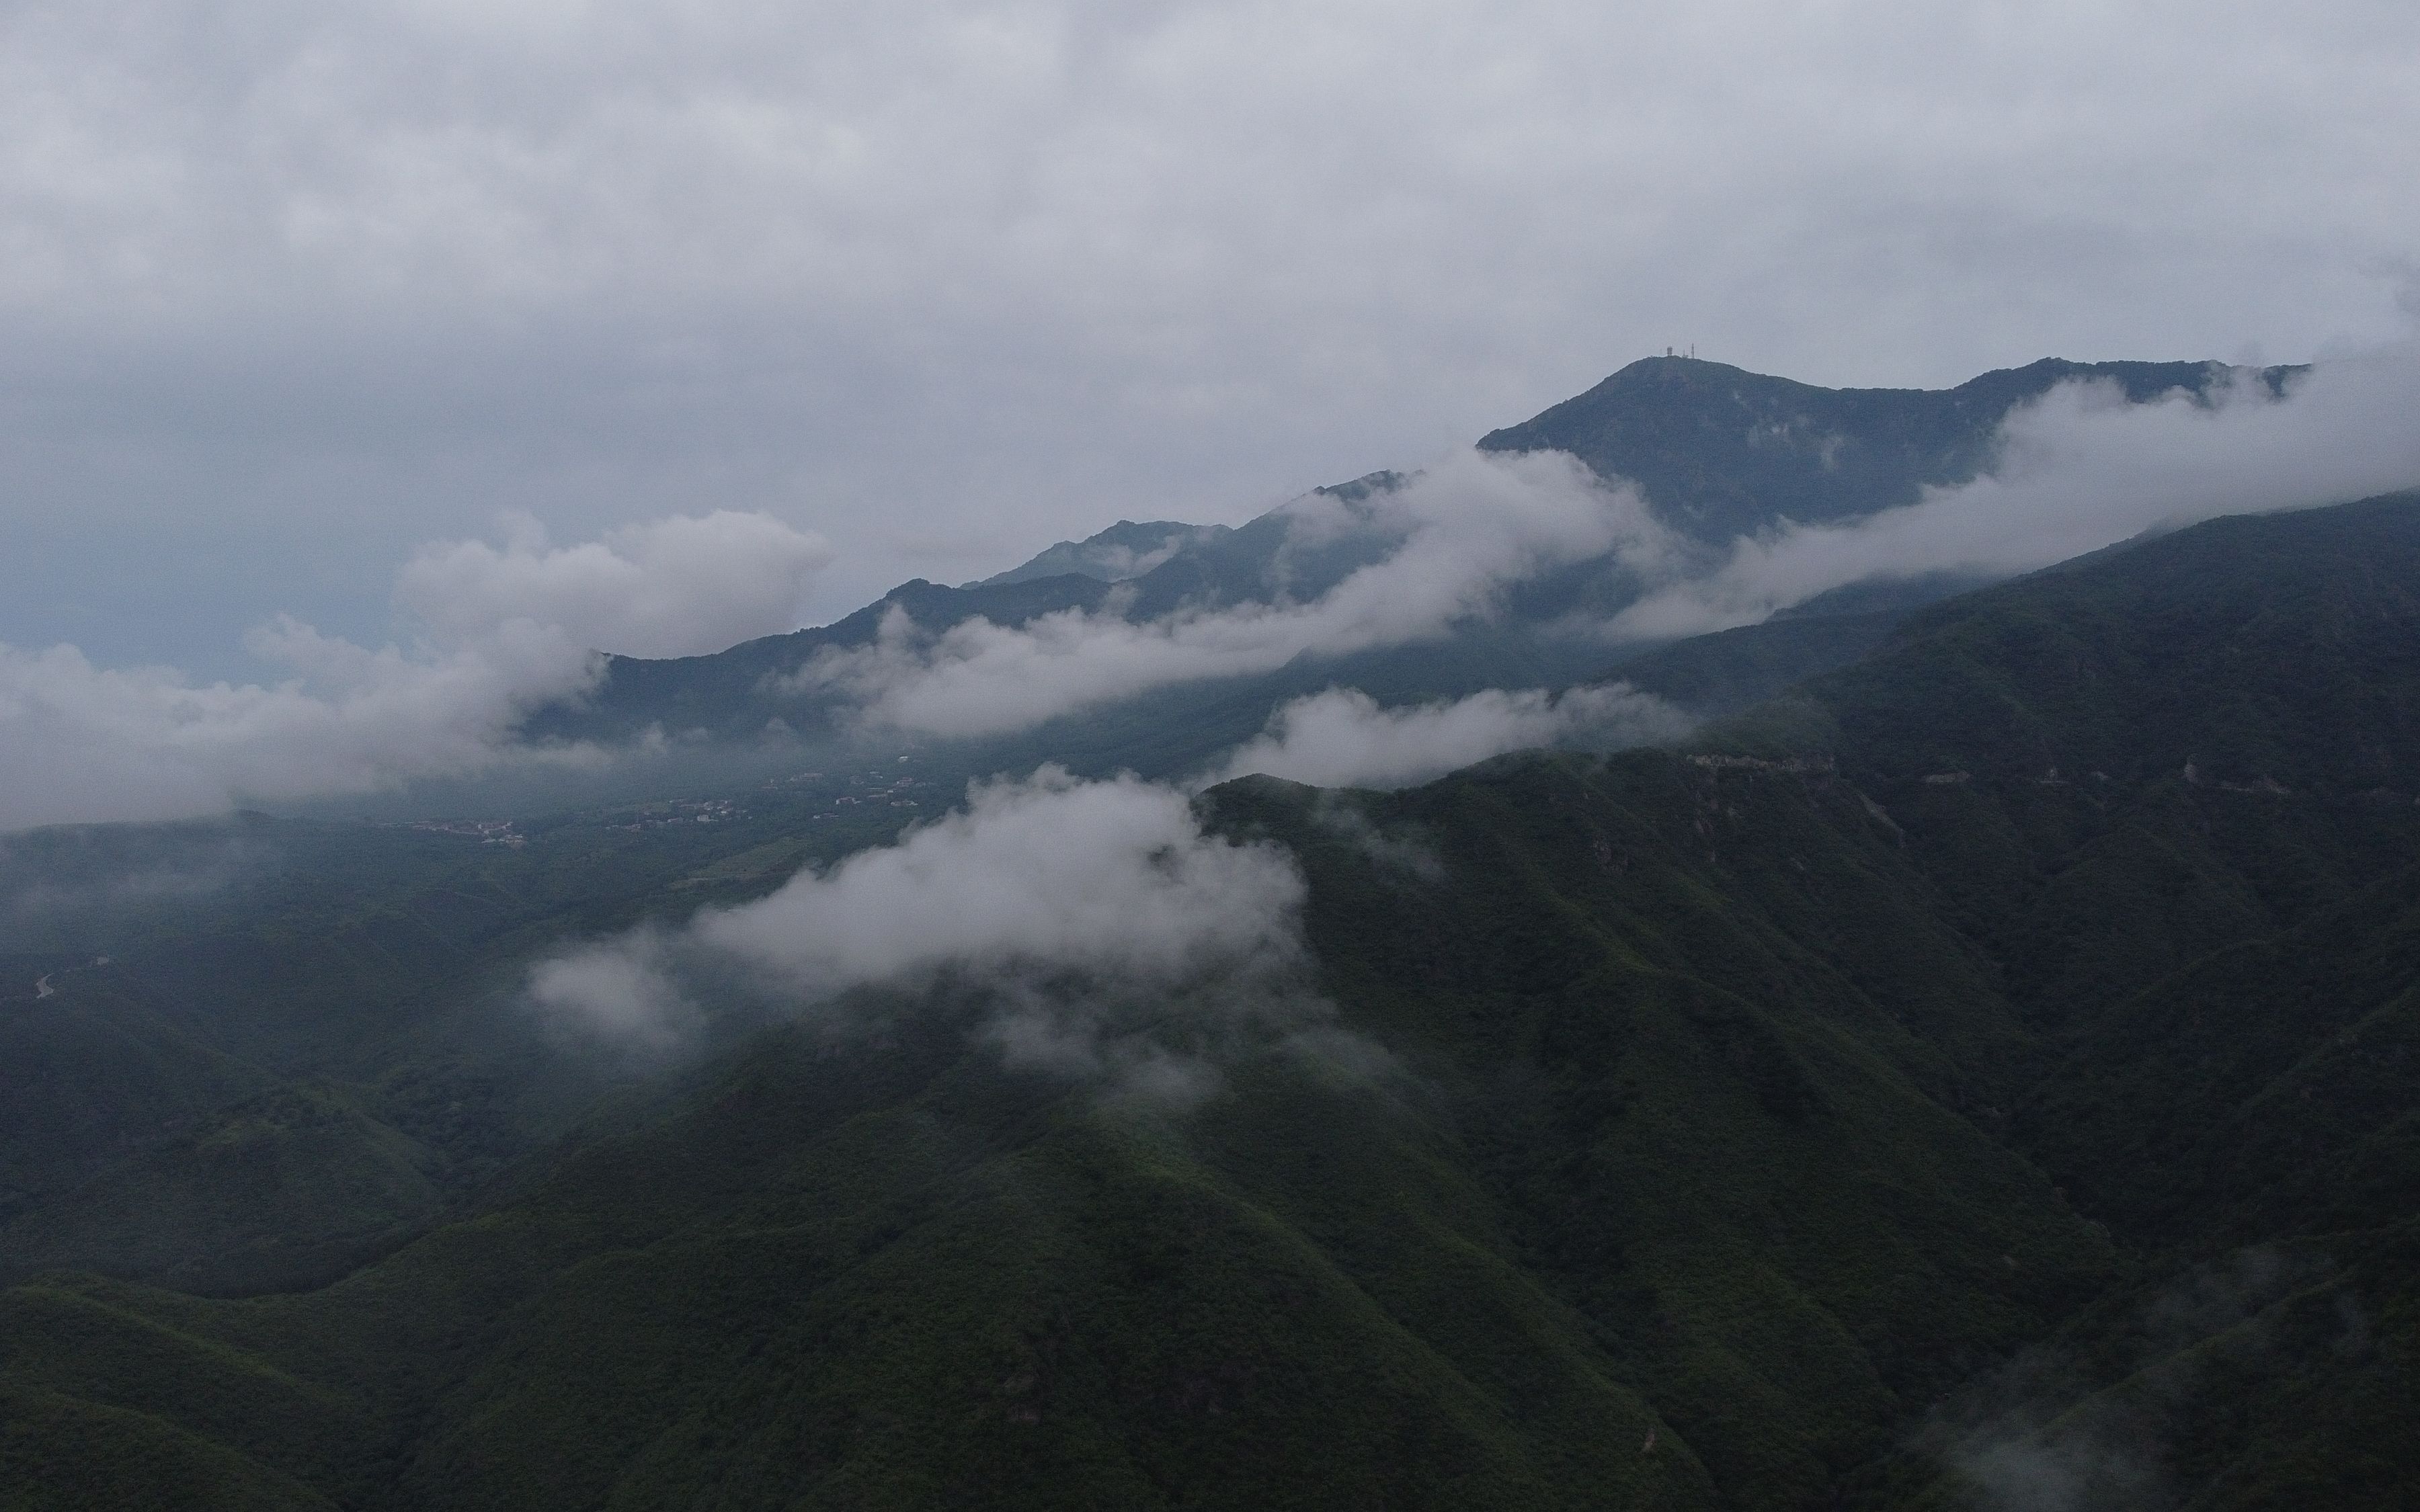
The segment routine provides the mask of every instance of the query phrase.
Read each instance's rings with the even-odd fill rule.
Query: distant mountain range
[[[837,624],[680,661],[614,660],[598,696],[539,731],[769,750],[779,765],[685,768],[680,791],[534,801],[458,823],[297,820],[57,827],[0,837],[0,1509],[721,1507],[1854,1509],[1858,1512],[2399,1512],[2420,1502],[2420,489],[2328,507],[2209,519],[1989,585],[1940,576],[1847,584],[1753,625],[1613,653],[1552,627],[1623,591],[1619,564],[1588,558],[1526,579],[1450,634],[1152,687],[979,739],[847,743],[842,705],[788,692],[815,656],[881,645],[885,624],[1027,625],[1067,609],[1130,625],[1315,598],[1389,548],[1384,532],[1297,537],[1283,509],[1232,530],[1132,521],[960,588],[911,582]],[[2140,401],[2217,381],[2210,364],[2035,364],[1940,393],[1816,390],[1693,360],[1655,359],[1481,446],[1559,450],[1641,485],[1667,530],[1702,547],[1779,520],[1846,520],[1975,475],[2010,404],[2090,375]],[[1052,792],[1140,794],[1199,848],[1147,838],[1131,886],[1219,916],[1243,865],[1275,887],[1267,974],[1161,979],[1039,938],[1109,906],[1032,864],[945,893],[986,778],[1044,764],[1190,782],[1041,780]],[[1396,703],[1614,677],[1699,716],[1660,746],[1515,750],[1393,792],[1206,773],[1287,700],[1343,683]],[[714,932],[799,933],[768,901],[868,877],[830,948],[898,963],[967,923],[929,898],[1027,922],[1005,951],[861,972],[712,953]],[[582,962],[619,1038],[548,1009],[535,973]],[[1380,472],[1314,496],[1348,524],[1416,483]],[[1170,908],[1106,943],[1140,951],[1199,919]],[[1099,836],[1037,825],[1019,855],[1049,863]]]
[[[1913,502],[1926,487],[1969,482],[1992,464],[1998,428],[2013,408],[2071,379],[2105,380],[2135,403],[2179,392],[2202,394],[2230,372],[2216,363],[2042,363],[1986,374],[1950,390],[1828,390],[1692,358],[1652,358],[1630,364],[1588,393],[1479,440],[1482,452],[1565,451],[1601,476],[1638,484],[1658,520],[1707,549],[1786,521],[1831,523]],[[929,636],[978,619],[1009,628],[1068,610],[1147,625],[1239,607],[1311,601],[1392,548],[1391,538],[1360,534],[1309,547],[1297,537],[1295,510],[1282,506],[1236,528],[1123,520],[1082,541],[1058,543],[1017,567],[954,588],[914,579],[836,623],[675,661],[612,656],[601,685],[579,705],[543,711],[530,726],[539,737],[628,739],[647,731],[747,742],[773,731],[815,740],[846,731],[846,701],[797,681],[818,657],[872,646],[888,616],[902,612]],[[1508,587],[1497,611],[1405,656],[1393,648],[1303,656],[1276,672],[1208,680],[1152,699],[1150,726],[1194,726],[1203,737],[1178,749],[1152,741],[1129,748],[1075,737],[1082,760],[1173,773],[1252,734],[1283,700],[1336,683],[1363,688],[1386,702],[1459,697],[1493,686],[1559,686],[1609,674],[1617,662],[1654,651],[1651,644],[1614,648],[1567,632],[1574,616],[1610,616],[1637,597],[1638,583],[1611,558],[1564,564]],[[1904,609],[1973,585],[1976,579],[1934,577],[1830,595],[1796,618]],[[1389,471],[1313,492],[1350,506],[1406,485],[1411,475]],[[1843,633],[1802,626],[1808,651],[1787,658],[1792,673],[1811,671]],[[2258,376],[2274,390],[2297,370],[2273,367]],[[1077,733],[1063,726],[1039,744],[1060,749]],[[1002,748],[1020,754],[1037,742],[1015,739]]]

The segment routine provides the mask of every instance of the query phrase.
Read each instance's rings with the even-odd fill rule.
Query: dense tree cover
[[[1158,1103],[1004,1063],[970,1026],[988,1011],[980,982],[866,999],[864,1034],[773,1026],[649,1077],[502,1029],[501,984],[539,942],[764,889],[788,866],[875,833],[782,846],[795,815],[716,839],[567,824],[559,846],[471,854],[406,831],[344,891],[326,881],[195,921],[39,1000],[95,1025],[83,1066],[128,1065],[129,1104],[192,1110],[163,1136],[79,1122],[76,1097],[8,1129],[18,1209],[0,1237],[21,1283],[0,1295],[0,1505],[694,1506],[2406,1506],[2420,1473],[2420,501],[2406,497],[2298,516],[2219,521],[1855,630],[1865,654],[1675,750],[1507,757],[1404,794],[1329,794],[1254,778],[1204,795],[1204,823],[1296,857],[1324,1031],[1232,1050],[1200,1100]],[[178,1242],[223,1268],[210,1297],[111,1227],[143,1192],[222,1192]],[[298,1285],[259,1217],[289,1198],[318,1243],[365,1245]],[[175,976],[195,940],[223,941],[227,966]],[[25,1275],[71,1243],[112,1263]],[[122,1196],[64,1205],[43,1196],[79,1180]]]

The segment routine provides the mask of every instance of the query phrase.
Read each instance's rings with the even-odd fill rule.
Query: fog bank
[[[806,869],[759,902],[703,911],[677,930],[644,931],[576,947],[537,964],[528,982],[532,1001],[560,1023],[607,1041],[643,1047],[675,1043],[696,1023],[699,1002],[737,991],[773,1004],[777,1011],[845,1036],[868,1026],[843,999],[854,988],[883,986],[909,994],[952,986],[978,1004],[975,1035],[1010,1064],[1045,1069],[1127,1091],[1195,1096],[1215,1086],[1220,1058],[1256,1047],[1315,1044],[1332,1011],[1308,989],[1299,918],[1305,885],[1290,855],[1268,843],[1237,843],[1204,832],[1184,794],[1130,778],[1087,783],[1048,766],[1030,777],[971,786],[965,808],[826,869]]]
[[[293,674],[273,684],[194,683],[169,667],[101,668],[70,644],[37,650],[0,645],[0,831],[50,823],[178,818],[219,812],[247,801],[276,802],[378,791],[417,779],[473,775],[504,763],[596,763],[604,753],[589,748],[531,748],[518,728],[535,707],[582,694],[596,681],[599,644],[669,652],[793,629],[801,582],[830,555],[823,543],[768,517],[721,512],[614,532],[603,541],[552,549],[531,525],[516,522],[504,548],[471,540],[425,546],[399,572],[395,601],[421,630],[409,644],[365,647],[283,614],[251,632],[249,648]]]

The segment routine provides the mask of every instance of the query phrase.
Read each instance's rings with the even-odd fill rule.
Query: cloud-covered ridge
[[[1186,682],[1270,671],[1304,655],[1329,656],[1437,639],[1463,623],[1493,615],[1505,590],[1553,567],[1605,557],[1649,565],[1671,549],[1634,489],[1599,479],[1563,453],[1497,455],[1464,449],[1400,486],[1353,501],[1315,494],[1288,506],[1289,542],[1307,549],[1352,534],[1388,546],[1387,553],[1306,602],[1286,598],[1131,621],[1115,602],[1098,612],[1066,609],[1010,629],[980,617],[933,635],[894,610],[873,647],[826,654],[791,681],[795,691],[836,693],[853,702],[868,727],[951,736],[976,736],[1012,731],[1149,689]]]
[[[1678,575],[1615,619],[1608,631],[1616,640],[1661,639],[1748,625],[1833,587],[1872,579],[1945,573],[2004,577],[2051,564],[2145,532],[2226,515],[2327,505],[2420,484],[2420,350],[2408,347],[2316,364],[2277,396],[2253,370],[2238,370],[2201,399],[2180,392],[2148,403],[2128,403],[2114,386],[2086,380],[2067,383],[2011,411],[2001,428],[1999,466],[1964,486],[1932,488],[1916,503],[1830,526],[1790,525],[1737,542],[1726,560],[1704,575]]]
[[[1132,619],[1127,599],[1038,617],[1012,628],[980,617],[934,631],[894,607],[873,645],[827,653],[788,679],[790,692],[839,699],[866,729],[962,737],[1004,733],[1172,684],[1270,672],[1290,663],[1435,640],[1499,614],[1512,590],[1565,568],[1594,577],[1591,609],[1529,631],[1627,642],[1674,639],[1754,623],[1831,589],[1862,581],[1947,573],[1986,579],[2038,568],[2141,533],[2224,514],[2326,504],[2420,483],[2420,355],[2403,348],[2332,362],[2302,373],[2280,395],[2249,368],[2223,376],[2207,391],[2134,403],[2104,381],[2071,381],[2009,411],[1998,433],[1994,471],[1965,485],[1930,488],[1916,503],[1819,527],[1787,521],[1713,551],[1667,528],[1628,481],[1600,478],[1568,455],[1460,452],[1389,488],[1308,496],[1282,511],[1286,533],[1263,600]],[[1388,741],[1436,740],[1442,761],[1559,738],[1539,696],[1498,691],[1466,708],[1397,718]],[[1330,702],[1288,715],[1334,749],[1356,729],[1378,734],[1370,712]],[[1372,560],[1319,592],[1289,595],[1288,573],[1333,553],[1342,542]],[[1311,764],[1330,780],[1394,780],[1425,767]],[[1274,731],[1252,759],[1311,761]]]
[[[1844,583],[1935,573],[2002,577],[2211,515],[2325,504],[2420,483],[2420,352],[2407,347],[2316,365],[2278,395],[2248,371],[2209,392],[2135,404],[2091,381],[2064,385],[2008,415],[1993,473],[1850,523],[1777,527],[1711,555],[1661,525],[1636,489],[1559,454],[1457,454],[1386,487],[1305,496],[1280,512],[1286,536],[1259,598],[1132,619],[1133,591],[1011,627],[982,618],[929,629],[894,606],[872,644],[827,652],[779,686],[840,706],[866,732],[976,738],[1014,732],[1158,688],[1437,640],[1501,615],[1516,589],[1559,572],[1593,579],[1588,613],[1527,631],[1622,641],[1669,639],[1746,624]],[[394,601],[419,639],[373,650],[284,616],[254,633],[252,646],[293,673],[272,684],[197,684],[163,668],[100,668],[73,647],[0,648],[0,755],[14,779],[0,795],[0,828],[67,820],[173,817],[240,803],[355,793],[539,757],[517,734],[530,712],[592,687],[597,649],[662,656],[696,654],[795,627],[804,585],[831,556],[823,541],[766,516],[721,511],[614,530],[599,540],[557,548],[528,519],[513,521],[502,545],[468,540],[423,547],[399,572]],[[1384,714],[1339,694],[1288,708],[1238,762],[1335,782],[1405,782],[1516,746],[1563,741],[1583,707],[1529,691],[1491,690],[1454,705]]]

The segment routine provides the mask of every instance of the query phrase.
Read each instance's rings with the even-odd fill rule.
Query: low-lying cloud
[[[272,685],[194,685],[168,668],[97,668],[71,645],[34,653],[0,647],[0,763],[11,779],[0,791],[0,827],[16,828],[50,823],[173,818],[218,812],[243,801],[276,801],[377,790],[416,777],[474,772],[504,757],[521,715],[540,702],[579,692],[593,677],[589,656],[558,634],[535,627],[478,649],[422,656],[331,640],[287,620],[256,637],[256,650],[297,667],[298,677]]]
[[[1440,638],[1460,624],[1491,616],[1504,590],[1556,566],[1604,557],[1652,564],[1668,555],[1667,535],[1629,486],[1606,483],[1564,454],[1492,455],[1465,449],[1398,486],[1350,501],[1317,493],[1290,505],[1290,540],[1309,548],[1360,535],[1390,549],[1307,602],[1287,598],[1177,613],[1140,623],[1125,618],[1118,605],[1044,615],[1012,629],[979,617],[935,635],[894,609],[875,646],[826,655],[790,681],[793,691],[834,693],[854,702],[868,727],[949,736],[997,734],[1162,686],[1274,671],[1305,655],[1336,656]]]
[[[1082,782],[1048,766],[1030,777],[971,787],[966,807],[884,846],[797,875],[764,900],[703,912],[677,931],[643,932],[580,948],[538,964],[529,980],[532,999],[556,1018],[612,1041],[648,1047],[678,1040],[696,1011],[690,981],[747,982],[792,1014],[845,1033],[855,1023],[841,1001],[854,988],[884,986],[912,993],[952,984],[980,1000],[977,1034],[1006,1060],[1144,1091],[1201,1090],[1215,1084],[1217,1060],[1239,1047],[1284,1042],[1325,1025],[1329,1009],[1305,987],[1306,954],[1298,922],[1305,885],[1289,854],[1270,844],[1236,842],[1206,833],[1184,794],[1130,778]]]
[[[749,638],[795,628],[811,579],[833,559],[829,543],[765,514],[718,510],[702,517],[677,516],[611,531],[599,541],[551,548],[543,525],[525,514],[509,517],[504,547],[474,540],[432,544],[417,550],[398,576],[396,601],[422,621],[441,643],[475,641],[518,620],[554,626],[585,648],[641,657],[676,657],[718,652]]]
[[[2251,1363],[2302,1374],[2311,1368],[2310,1353],[2323,1353],[2335,1367],[2371,1350],[2368,1318],[2331,1257],[2260,1245],[2206,1263],[2154,1292],[2126,1326],[2087,1351],[2055,1344],[2034,1349],[1973,1380],[1931,1412],[1911,1445],[1947,1469],[1972,1504],[1985,1512],[2125,1512],[2175,1506],[2195,1499],[2171,1473],[2177,1445],[2211,1421],[2211,1370],[2239,1371]]]
[[[1487,689],[1456,701],[1387,708],[1358,689],[1336,688],[1293,701],[1273,714],[1266,732],[1223,759],[1213,780],[1257,773],[1321,786],[1402,787],[1420,782],[1507,751],[1545,746],[1582,746],[1602,750],[1674,739],[1686,733],[1690,720],[1670,703],[1621,683],[1571,688],[1558,698],[1542,689]]]
[[[1208,605],[1137,621],[1124,588],[1098,610],[1048,613],[1014,628],[982,619],[931,630],[894,609],[872,645],[829,653],[785,681],[787,691],[839,702],[865,731],[969,738],[1008,733],[1172,684],[1267,673],[1295,662],[1432,641],[1500,615],[1512,589],[1562,569],[1602,574],[1596,604],[1638,595],[1625,609],[1557,629],[1628,640],[1673,638],[1745,624],[1848,582],[1937,573],[2002,576],[2033,569],[2141,533],[2228,513],[2320,505],[2420,483],[2420,349],[2332,360],[2299,376],[2279,397],[2247,369],[2210,392],[2134,405],[2094,382],[2063,385],[2008,416],[1994,473],[1851,523],[1778,527],[1710,558],[1659,524],[1637,490],[1559,454],[1453,454],[1422,473],[1354,498],[1314,493],[1286,507],[1288,536],[1260,601]],[[795,627],[807,581],[831,558],[825,542],[766,516],[721,511],[620,529],[597,541],[555,547],[531,520],[512,521],[504,539],[425,546],[399,571],[394,603],[417,632],[406,644],[369,648],[283,616],[254,632],[251,648],[292,673],[278,682],[198,684],[169,669],[98,667],[73,646],[0,649],[0,830],[59,821],[195,816],[237,804],[360,793],[517,762],[594,759],[596,752],[533,748],[519,733],[531,712],[593,687],[599,652],[693,655]],[[1513,747],[1568,740],[1588,704],[1497,690],[1456,704],[1384,713],[1337,693],[1291,706],[1232,765],[1330,782],[1400,784]],[[1657,739],[1645,704],[1618,712]]]
[[[644,929],[607,947],[583,949],[548,959],[532,969],[526,990],[540,1011],[571,1022],[603,1039],[651,1050],[670,1048],[693,1022],[696,1011],[674,976],[662,935]]]
[[[1623,641],[1672,639],[1753,623],[1832,588],[1874,579],[1948,574],[1985,579],[2028,571],[2150,532],[2226,514],[2324,505],[2420,483],[2420,352],[2406,348],[2332,361],[2296,376],[2281,396],[2252,368],[2222,374],[2207,392],[2131,404],[2115,385],[2090,379],[2060,385],[2006,417],[1994,471],[1962,486],[1931,488],[1918,502],[1839,524],[1778,526],[1712,554],[1663,526],[1630,483],[1599,478],[1565,454],[1453,454],[1428,471],[1355,500],[1316,493],[1287,507],[1288,536],[1262,601],[1205,608],[1136,621],[1123,599],[1006,626],[980,618],[934,631],[894,609],[873,645],[827,655],[787,680],[790,692],[841,698],[867,729],[964,737],[1001,733],[1171,684],[1268,672],[1302,657],[1329,657],[1435,640],[1498,614],[1509,589],[1558,569],[1591,563],[1606,579],[1597,603],[1637,596],[1624,609],[1562,621],[1557,630]],[[1418,736],[1484,756],[1486,729],[1538,730],[1547,721],[1542,705],[1511,692],[1456,712],[1435,711],[1385,731],[1340,703],[1295,715],[1339,750],[1356,727],[1402,748]],[[1355,539],[1368,564],[1300,598],[1286,593],[1289,568]],[[1361,775],[1351,764],[1302,767],[1332,780],[1405,780],[1382,763]],[[1274,730],[1254,759],[1283,760],[1288,739]]]
[[[153,831],[140,846],[112,848],[106,836],[86,829],[53,837],[0,835],[0,953],[95,952],[127,933],[201,913],[279,866],[278,848],[232,829],[163,837]]]
[[[520,723],[537,706],[580,695],[596,682],[599,637],[659,650],[791,629],[800,578],[824,558],[823,544],[766,517],[720,513],[700,518],[678,517],[617,532],[603,543],[551,550],[534,530],[520,526],[502,550],[475,542],[427,547],[400,573],[396,598],[427,632],[411,646],[364,647],[283,615],[252,632],[249,648],[293,674],[273,684],[194,683],[170,668],[99,668],[72,645],[36,651],[0,645],[0,830],[51,823],[184,817],[222,811],[242,801],[284,801],[381,790],[416,779],[473,774],[506,761],[595,761],[597,751],[532,748],[519,739]]]
[[[2320,363],[2296,378],[2279,397],[2251,369],[2234,372],[2201,401],[2180,392],[2152,402],[2130,404],[2113,384],[2069,382],[2013,410],[2003,424],[1997,471],[1965,485],[1931,489],[1919,502],[1838,525],[1788,526],[1737,543],[1726,562],[1709,573],[1673,579],[1614,619],[1609,634],[1623,640],[1678,637],[1750,624],[1831,588],[1871,579],[1942,573],[2005,576],[2034,570],[2134,536],[2225,515],[2325,506],[2420,484],[2420,349],[2407,347]]]
[[[998,781],[971,790],[968,807],[909,834],[896,845],[858,853],[826,872],[805,872],[762,902],[702,916],[696,929],[702,942],[780,973],[801,991],[823,995],[862,982],[917,977],[958,962],[1013,965],[1035,963],[1166,984],[1190,980],[1241,963],[1281,962],[1295,947],[1293,920],[1303,888],[1281,851],[1212,838],[1202,831],[1183,794],[1130,778],[1082,783],[1048,767],[1026,781]]]

